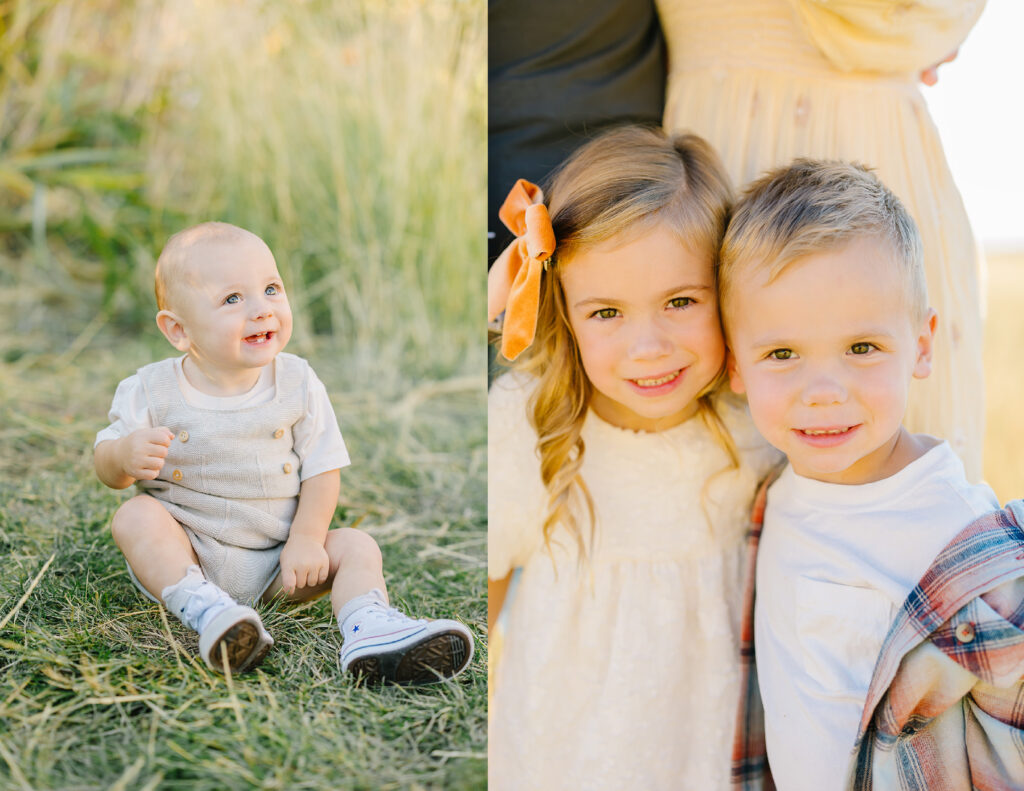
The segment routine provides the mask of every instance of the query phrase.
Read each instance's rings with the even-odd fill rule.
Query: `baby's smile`
[[[261,345],[266,343],[273,339],[275,332],[271,331],[266,331],[258,333],[245,337],[245,342],[251,345]]]

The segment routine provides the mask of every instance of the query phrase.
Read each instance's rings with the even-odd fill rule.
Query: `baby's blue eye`
[[[777,349],[770,352],[769,357],[773,359],[780,360],[789,360],[792,356],[792,350],[788,349]]]
[[[235,304],[240,301],[241,298],[239,294],[230,294],[225,300],[225,304]]]
[[[869,353],[874,348],[873,344],[865,342],[853,344],[850,349],[851,352],[856,355],[863,355]]]
[[[266,287],[265,292],[266,295],[275,295],[279,293],[279,288],[276,284],[271,284]]]
[[[695,302],[691,297],[677,297],[669,300],[669,305],[674,308],[684,308]]]

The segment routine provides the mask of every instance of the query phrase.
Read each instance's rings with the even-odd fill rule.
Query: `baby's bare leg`
[[[139,581],[154,597],[162,601],[162,590],[176,583],[184,577],[189,566],[198,565],[199,561],[184,530],[157,500],[149,495],[138,495],[124,503],[114,515],[111,527],[113,537]]]
[[[328,579],[321,585],[297,589],[289,600],[304,601],[319,597],[331,591],[332,612],[336,615],[341,607],[347,602],[374,589],[378,589],[387,595],[382,569],[382,558],[380,550],[373,538],[365,532],[350,528],[341,528],[328,531],[324,544],[330,560]],[[280,572],[263,596],[265,602],[282,591]]]

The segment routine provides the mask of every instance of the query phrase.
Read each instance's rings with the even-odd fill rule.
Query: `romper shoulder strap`
[[[145,392],[147,401],[157,425],[165,424],[165,418],[170,408],[182,399],[175,372],[175,358],[169,358],[141,367],[137,372]]]

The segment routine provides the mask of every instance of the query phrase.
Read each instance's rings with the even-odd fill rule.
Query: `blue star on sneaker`
[[[360,625],[355,625],[352,630],[354,632],[358,632],[360,627],[358,626]]]

